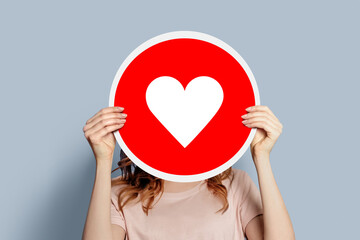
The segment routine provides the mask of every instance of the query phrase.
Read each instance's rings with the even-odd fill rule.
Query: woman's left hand
[[[256,133],[252,142],[250,146],[252,156],[255,157],[261,155],[269,155],[276,141],[282,132],[283,125],[279,121],[269,108],[266,106],[259,105],[255,105],[250,108],[251,109],[247,108],[248,113],[242,116],[244,125],[251,128],[256,127],[257,129]]]

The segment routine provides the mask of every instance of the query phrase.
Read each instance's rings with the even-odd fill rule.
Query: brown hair
[[[122,173],[122,177],[111,180],[111,187],[118,185],[125,184],[125,187],[120,190],[118,198],[119,208],[123,214],[123,208],[126,204],[140,196],[137,202],[142,201],[142,208],[145,214],[148,215],[148,211],[153,207],[152,205],[156,196],[163,193],[163,179],[154,176],[144,171],[133,163],[121,149],[120,160],[118,163],[118,167],[111,172],[120,169]],[[231,177],[230,184],[233,182],[234,175],[231,167],[219,174],[206,180],[208,189],[223,202],[223,207],[216,212],[222,211],[223,214],[228,209],[229,205],[227,198],[228,191],[221,181]]]

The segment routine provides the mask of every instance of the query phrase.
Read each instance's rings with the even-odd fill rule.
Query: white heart
[[[174,78],[166,76],[162,76],[157,78],[150,83],[146,91],[146,101],[150,110],[161,123],[174,137],[184,148],[195,138],[210,121],[218,111],[223,101],[223,91],[221,85],[213,78],[205,76],[201,76],[194,79],[186,86],[185,90],[179,81]]]

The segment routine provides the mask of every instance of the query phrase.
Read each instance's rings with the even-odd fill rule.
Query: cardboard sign
[[[134,163],[142,169],[152,175],[166,180],[178,182],[189,182],[203,180],[214,176],[224,171],[233,165],[242,156],[249,146],[255,134],[256,128],[251,129],[243,125],[241,116],[247,113],[245,109],[250,106],[260,105],[260,101],[258,89],[255,79],[249,67],[240,55],[232,48],[222,41],[214,37],[203,33],[187,31],[178,31],[163,34],[148,40],[133,51],[125,60],[120,67],[113,81],[109,101],[109,106],[121,106],[128,115],[124,127],[115,132],[115,137],[121,148]]]

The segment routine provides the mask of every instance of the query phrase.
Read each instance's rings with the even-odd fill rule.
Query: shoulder
[[[240,176],[242,175],[247,174],[244,170],[240,169],[232,168],[233,171],[235,175]]]
[[[111,179],[111,199],[117,206],[119,194],[121,190],[122,189],[127,185],[119,182],[124,177],[120,175],[120,176],[115,177]]]
[[[246,171],[239,169],[237,169],[233,168],[233,180],[229,188],[230,188],[230,192],[232,192],[233,196],[236,200],[236,201],[240,202],[242,201],[244,197],[249,191],[250,186],[252,186],[254,184],[251,178]]]
[[[247,184],[249,182],[247,181],[252,181],[250,177],[247,172],[243,171],[245,170],[237,169],[233,168],[234,177],[233,184],[235,184],[237,186],[243,186]]]

